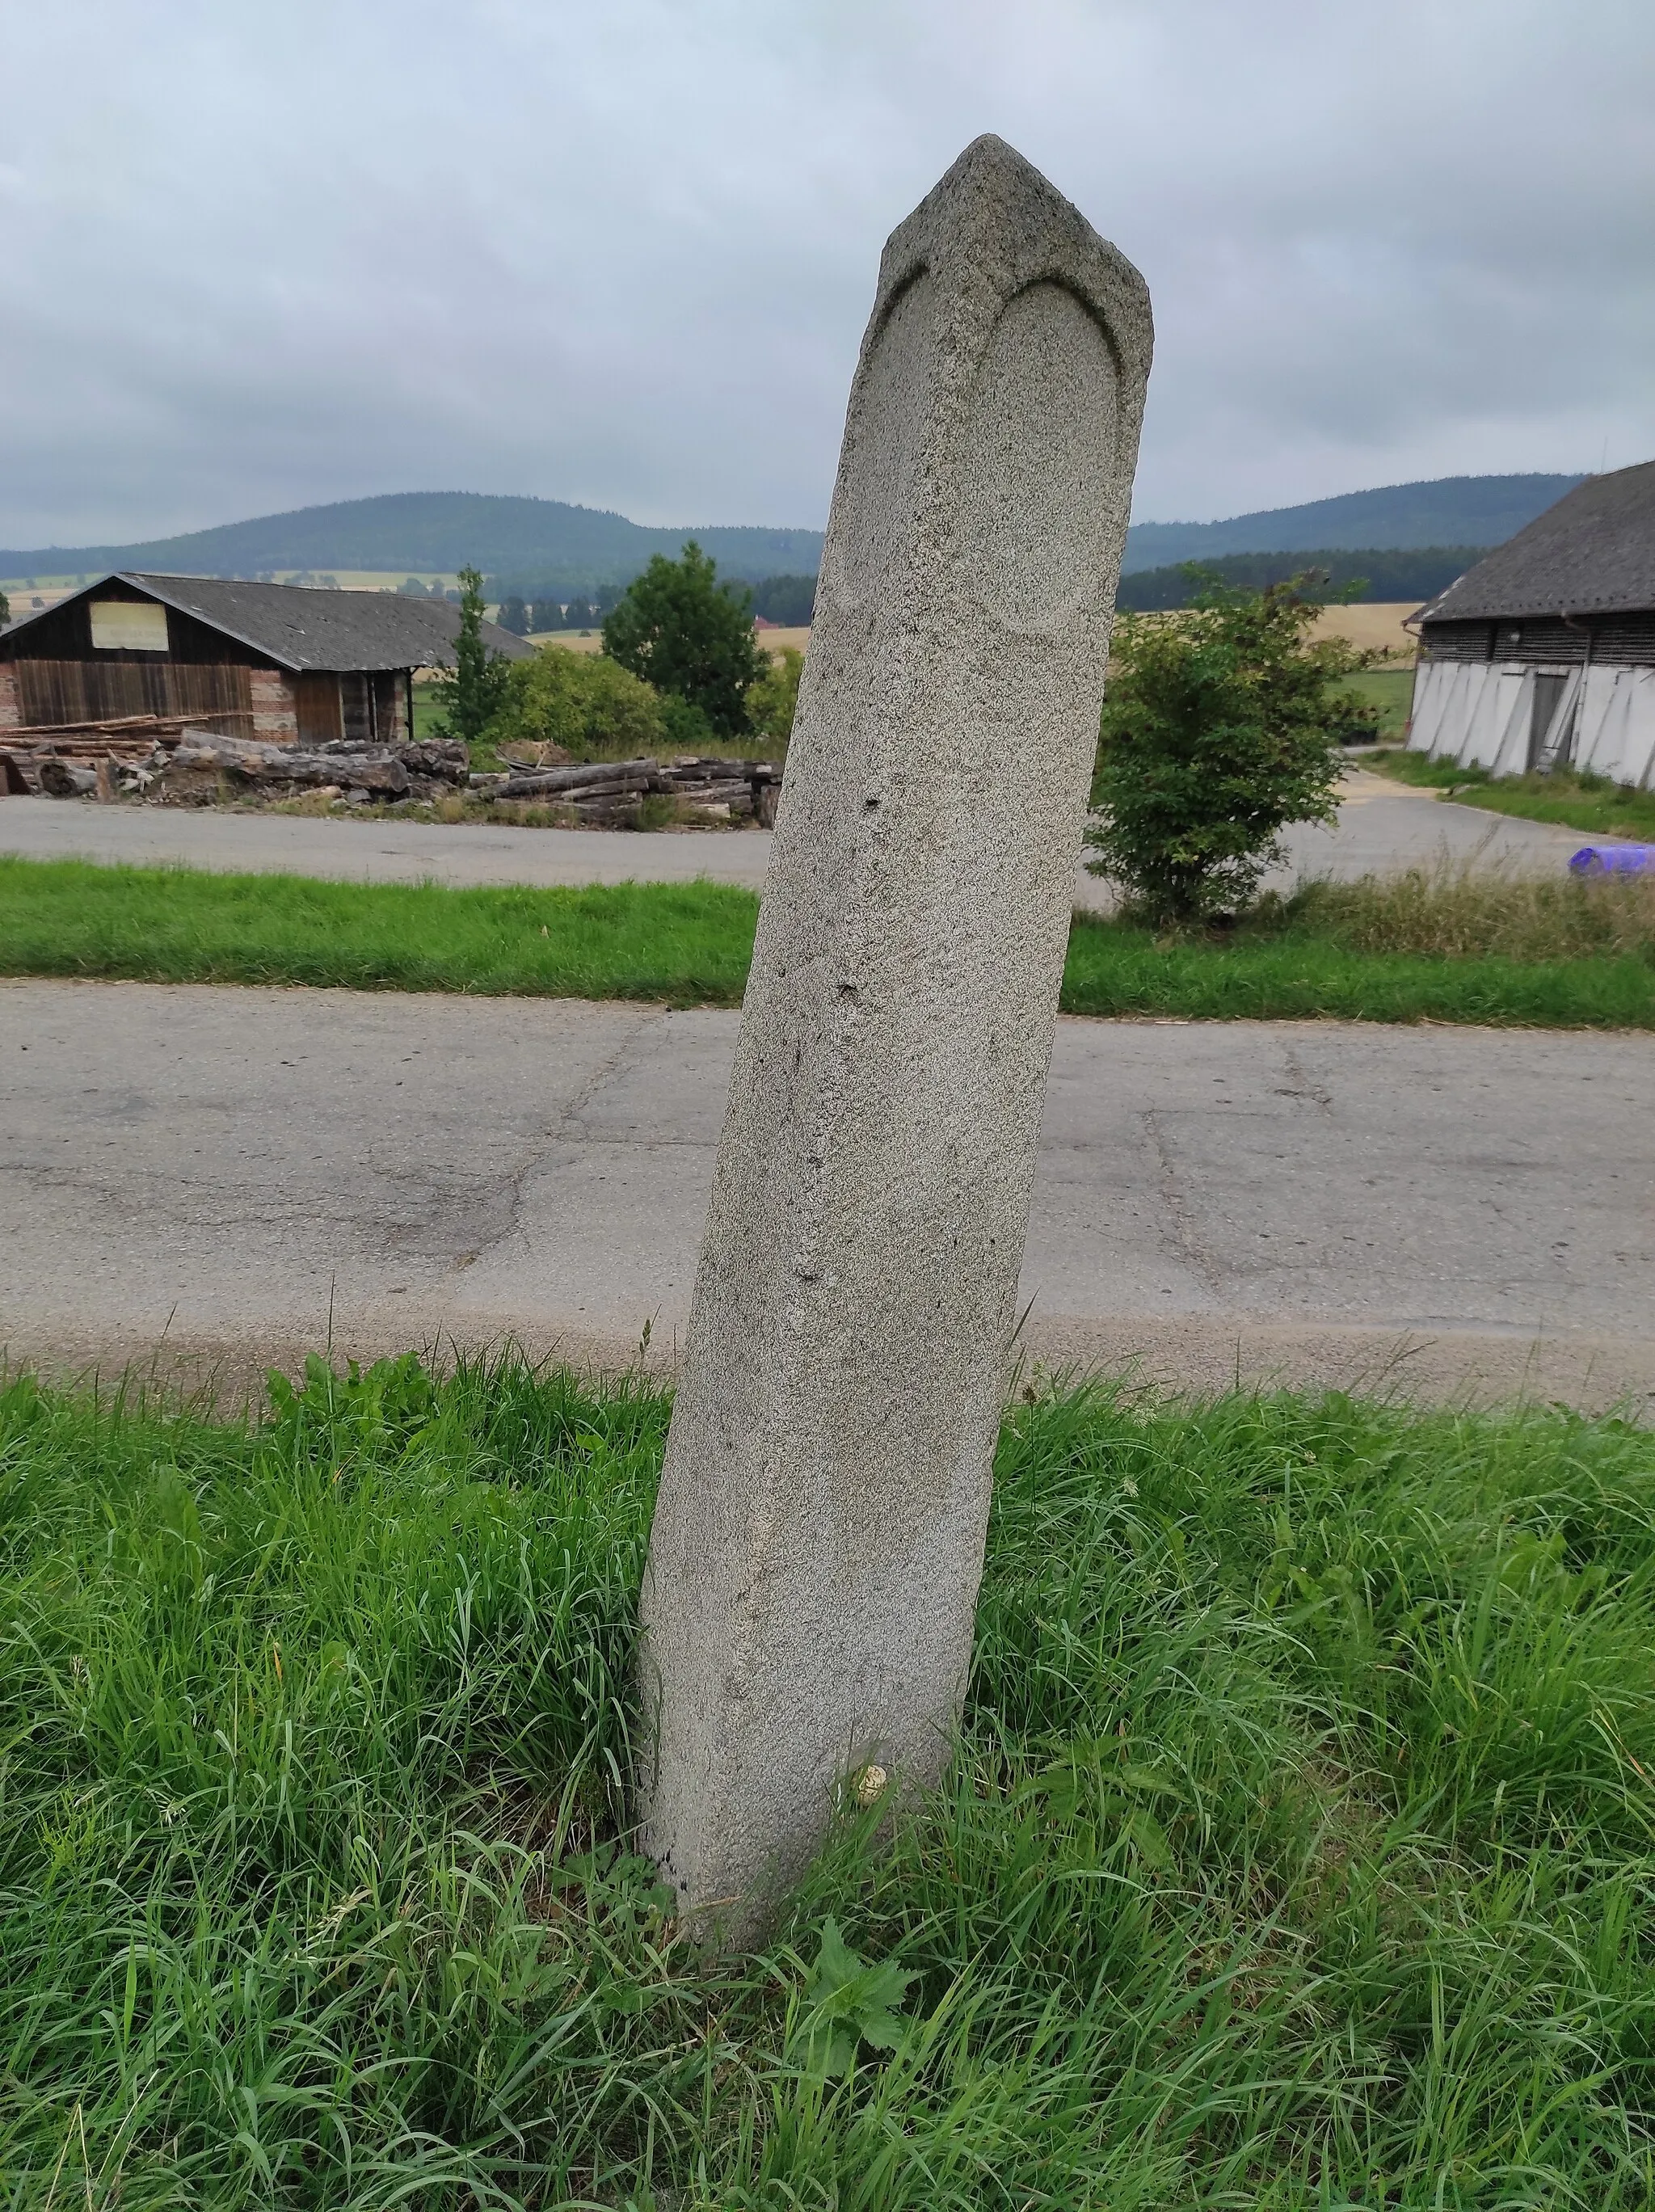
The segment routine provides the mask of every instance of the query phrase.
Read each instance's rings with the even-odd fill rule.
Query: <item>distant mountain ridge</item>
[[[1127,573],[1234,554],[1322,550],[1488,547],[1503,543],[1582,481],[1581,475],[1523,474],[1444,478],[1367,489],[1282,509],[1256,512],[1209,523],[1141,523],[1130,530],[1124,569]]]
[[[692,536],[716,559],[724,574],[755,583],[773,575],[813,574],[819,566],[822,532],[753,526],[647,527],[614,513],[534,497],[446,492],[397,494],[318,506],[134,544],[0,550],[0,578],[75,574],[129,568],[185,574],[252,576],[282,571],[368,571],[432,575],[473,564],[508,589],[576,590],[627,583],[656,552],[676,555]],[[1578,475],[1531,474],[1452,477],[1360,491],[1294,507],[1204,523],[1137,523],[1129,532],[1124,569],[1130,573],[1234,554],[1353,549],[1482,548],[1501,544],[1582,480]]]
[[[694,538],[729,575],[755,581],[774,574],[814,572],[820,563],[821,532],[715,526],[700,528],[651,528],[609,512],[537,498],[450,492],[396,494],[315,507],[139,544],[0,551],[0,576],[59,575],[130,568],[160,573],[252,575],[272,571],[362,571],[451,574],[470,563],[492,576],[586,587],[627,582],[658,552],[676,556],[688,538]]]

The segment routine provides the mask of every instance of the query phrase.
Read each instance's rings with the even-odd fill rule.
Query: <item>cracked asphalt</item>
[[[634,1356],[647,1322],[652,1359],[668,1364],[688,1310],[737,1016],[609,1004],[16,980],[0,982],[0,1339],[10,1354],[60,1370],[141,1363],[240,1381],[331,1341],[339,1356],[516,1336],[530,1349],[610,1365]],[[1425,1395],[1525,1391],[1591,1403],[1655,1391],[1655,1129],[1648,1114],[1655,1037],[1325,1024],[1060,1023],[1058,1029],[1023,1277],[1025,1357],[1211,1387],[1240,1374],[1314,1382],[1378,1382]]]

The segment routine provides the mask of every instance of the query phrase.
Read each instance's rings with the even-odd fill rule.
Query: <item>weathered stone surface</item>
[[[1012,149],[979,139],[889,240],[852,393],[815,611],[654,1527],[644,1600],[643,1687],[653,1732],[643,1833],[686,1908],[735,1937],[760,1924],[773,1887],[797,1872],[825,1831],[841,1783],[876,1764],[902,1789],[935,1778],[948,1754],[969,1655],[1015,1290],[1150,349],[1149,300],[1138,274]]]

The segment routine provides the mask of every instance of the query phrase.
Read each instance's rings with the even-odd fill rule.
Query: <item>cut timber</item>
[[[42,792],[55,798],[70,798],[90,795],[96,792],[98,778],[96,768],[49,757],[39,762],[38,769]]]
[[[173,755],[173,766],[181,770],[210,769],[258,779],[320,785],[339,783],[356,788],[401,794],[409,790],[409,776],[399,760],[389,753],[354,757],[345,754],[308,753],[192,731],[179,744]]]

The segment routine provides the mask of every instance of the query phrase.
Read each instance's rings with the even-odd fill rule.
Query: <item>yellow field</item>
[[[1326,609],[1317,624],[1317,635],[1343,638],[1361,650],[1382,650],[1392,661],[1414,661],[1417,641],[1403,627],[1403,618],[1416,613],[1413,602],[1364,605]],[[531,641],[554,644],[572,651],[596,653],[602,650],[602,635],[596,630],[588,635],[567,631],[541,635]],[[809,626],[771,629],[759,634],[761,643],[773,653],[788,646],[803,652],[809,647]]]
[[[532,635],[530,641],[537,645],[550,644],[577,653],[600,653],[603,646],[601,633],[596,629],[589,633],[565,631]],[[759,633],[760,643],[773,654],[790,647],[803,652],[807,648],[809,634],[809,626],[779,627]]]
[[[1414,633],[1403,629],[1403,620],[1417,612],[1416,603],[1374,603],[1325,609],[1317,625],[1317,635],[1341,638],[1361,650],[1381,650],[1390,658],[1411,663],[1416,657],[1417,640]]]
[[[1416,654],[1416,637],[1403,628],[1403,619],[1417,611],[1412,602],[1361,605],[1327,609],[1317,625],[1319,635],[1340,637],[1363,650],[1379,650],[1391,661],[1412,663]],[[78,587],[73,577],[39,578],[31,590],[19,579],[0,579],[0,590],[9,599],[13,619],[28,611],[37,598],[50,606]],[[394,589],[409,573],[341,571],[333,572],[341,588],[357,590]],[[532,642],[552,642],[573,652],[595,653],[602,651],[601,634],[595,629],[588,634],[567,631],[537,635]],[[760,633],[761,643],[773,653],[787,646],[804,652],[810,635],[808,626],[774,628]],[[457,577],[443,577],[444,586],[458,588]],[[292,571],[277,571],[277,580],[286,581]],[[427,573],[420,580],[428,585],[432,578]]]

